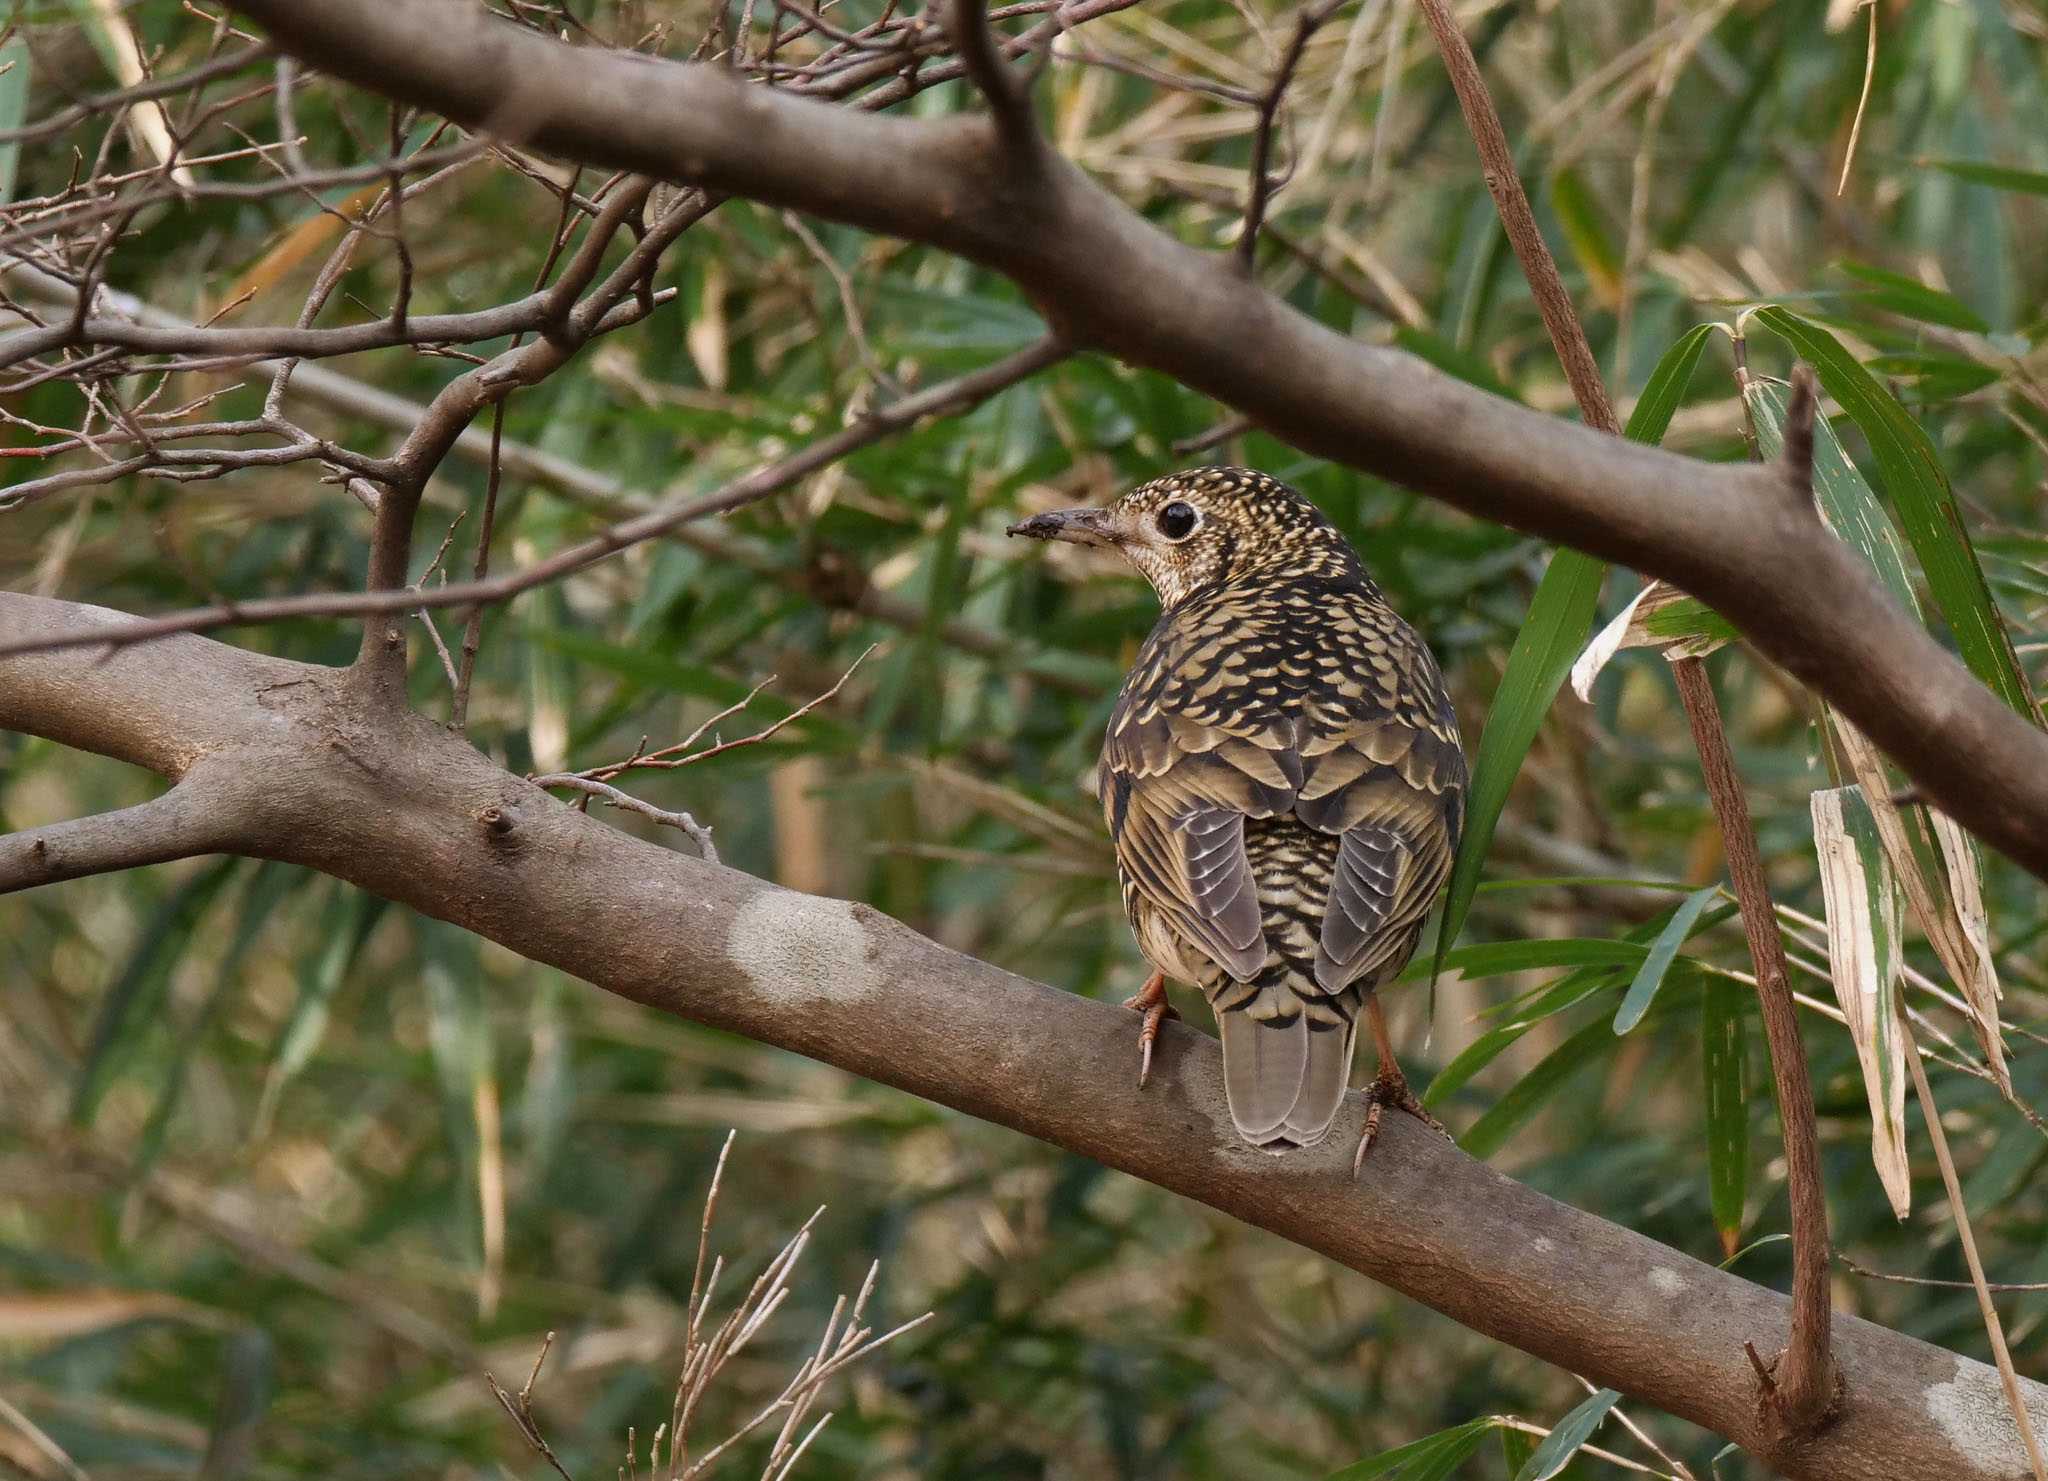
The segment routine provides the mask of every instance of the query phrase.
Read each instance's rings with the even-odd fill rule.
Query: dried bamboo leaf
[[[1974,1028],[2001,1090],[2010,1095],[2010,1081],[1999,1025],[1999,1004],[2003,995],[1990,949],[1988,919],[1981,888],[1981,859],[1974,842],[1962,828],[1938,809],[1927,809],[1946,869],[1949,901],[1974,970],[1957,984],[1972,1010]]]
[[[1904,1118],[1904,1043],[1898,1030],[1895,989],[1901,966],[1898,898],[1873,810],[1859,787],[1816,790],[1809,799],[1825,904],[1831,981],[1858,1056],[1871,1109],[1873,1161],[1896,1217],[1903,1220],[1910,1211],[1910,1172],[1906,1152]]]
[[[1841,750],[1863,790],[1896,879],[1902,884],[1916,920],[1970,1010],[1974,1030],[1984,1046],[1996,1084],[2008,1098],[2012,1092],[1999,1035],[1997,1008],[2000,991],[1987,940],[1980,947],[1963,919],[1965,912],[1977,918],[1976,932],[1983,933],[1983,909],[1976,868],[1958,864],[1951,853],[1959,844],[1969,854],[1968,840],[1943,841],[1942,848],[1950,877],[1945,891],[1927,876],[1912,848],[1904,817],[1892,800],[1891,783],[1881,752],[1847,721],[1830,710]],[[1956,825],[1941,818],[1951,831]]]
[[[1649,647],[1660,650],[1668,660],[1709,655],[1729,641],[1734,632],[1724,620],[1696,600],[1659,579],[1647,583],[1615,619],[1593,638],[1570,671],[1572,687],[1582,701],[1591,702],[1591,689],[1599,674],[1618,652],[1628,648]]]

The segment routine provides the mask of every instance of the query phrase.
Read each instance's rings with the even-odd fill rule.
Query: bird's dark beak
[[[1039,514],[1010,526],[1007,531],[1008,535],[1097,546],[1111,545],[1115,542],[1106,510],[1099,508],[1079,508]]]

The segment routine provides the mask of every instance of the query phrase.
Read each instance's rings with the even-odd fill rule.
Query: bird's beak
[[[1116,541],[1105,509],[1091,507],[1056,511],[1039,514],[1010,526],[1007,531],[1008,535],[1097,546],[1112,546]]]

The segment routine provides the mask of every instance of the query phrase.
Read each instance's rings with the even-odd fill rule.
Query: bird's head
[[[1009,535],[1112,548],[1147,578],[1165,607],[1173,607],[1195,592],[1235,580],[1322,575],[1361,575],[1356,557],[1339,531],[1301,494],[1265,474],[1241,468],[1209,467],[1168,475],[1131,489],[1107,505],[1039,514],[1009,527]]]

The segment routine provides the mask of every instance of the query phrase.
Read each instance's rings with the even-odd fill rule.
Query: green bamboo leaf
[[[1622,275],[1622,257],[1587,185],[1576,170],[1568,167],[1552,176],[1549,182],[1549,201],[1567,244],[1600,301],[1611,304],[1619,300]]]
[[[1682,945],[1692,931],[1700,913],[1719,895],[1719,886],[1697,890],[1681,902],[1668,923],[1652,943],[1613,1020],[1613,1032],[1618,1035],[1627,1033],[1639,1023],[1648,1011]]]
[[[1586,967],[1567,974],[1512,1020],[1477,1036],[1431,1079],[1423,1095],[1424,1103],[1434,1108],[1464,1086],[1475,1075],[1539,1023],[1578,1004],[1618,980],[1615,967]]]
[[[1483,1160],[1497,1152],[1579,1068],[1593,1059],[1612,1050],[1616,1040],[1607,1022],[1597,1019],[1574,1034],[1527,1073],[1469,1128],[1459,1143],[1469,1155]]]
[[[1619,1399],[1619,1392],[1612,1389],[1601,1389],[1591,1395],[1560,1421],[1515,1476],[1514,1481],[1549,1481],[1558,1475],[1598,1429]]]
[[[321,950],[299,966],[299,994],[277,1044],[255,1117],[258,1137],[269,1126],[282,1092],[311,1059],[325,1036],[333,997],[344,981],[389,902],[337,883],[330,892],[320,931]]]
[[[31,55],[26,41],[18,35],[0,47],[0,129],[15,129],[24,123],[30,93]],[[0,145],[0,205],[14,200],[17,182],[20,143],[16,141]]]
[[[1471,1455],[1496,1423],[1489,1417],[1467,1422],[1352,1463],[1330,1474],[1325,1481],[1373,1481],[1383,1477],[1398,1481],[1429,1481],[1450,1475],[1453,1468]]]
[[[121,1060],[134,1052],[143,1034],[158,1022],[157,1012],[172,975],[216,895],[229,880],[240,860],[225,857],[212,863],[182,883],[156,907],[121,972],[101,1002],[75,1086],[71,1114],[75,1123],[89,1126]]]
[[[1959,179],[2005,191],[2048,196],[2048,173],[2025,170],[1978,161],[1930,159],[1921,162]]]
[[[1823,386],[1861,430],[1871,446],[1886,491],[1906,537],[1915,550],[1933,598],[1953,634],[1960,654],[1974,673],[2012,707],[2038,724],[2040,719],[1933,444],[1915,420],[1827,330],[1774,305],[1757,310],[1754,318],[1788,341],[1814,367]]]
[[[1869,291],[1855,295],[1855,300],[1907,318],[1981,334],[1990,333],[1990,325],[1953,294],[1928,286],[1906,275],[1854,262],[1843,262],[1840,267],[1845,274],[1869,286]]]
[[[1440,920],[1433,972],[1441,969],[1446,952],[1464,926],[1501,811],[1546,713],[1590,634],[1606,569],[1603,562],[1579,552],[1560,548],[1552,558],[1510,652],[1475,753],[1463,832]],[[1658,360],[1636,405],[1624,434],[1632,440],[1653,444],[1662,440],[1714,327],[1702,324],[1687,332]]]
[[[1816,417],[1813,480],[1817,503],[1830,529],[1868,558],[1889,594],[1917,618],[1922,615],[1897,531],[1883,505],[1849,457],[1833,427],[1824,417]],[[1774,459],[1781,451],[1789,391],[1783,384],[1752,377],[1743,392],[1762,455]]]
[[[1527,1432],[1503,1425],[1498,1431],[1505,1473],[1512,1476],[1531,1458],[1536,1446],[1536,1439]]]
[[[1910,382],[1909,388],[1919,400],[1928,401],[1954,399],[1974,393],[1998,382],[2002,374],[1996,367],[1958,356],[1923,352],[1897,352],[1874,356],[1865,368],[1885,377]]]
[[[1721,977],[1708,979],[1702,998],[1703,1077],[1710,1209],[1724,1255],[1732,1258],[1740,1235],[1746,1201],[1749,1158],[1749,1124],[1748,1120],[1746,987]]]

